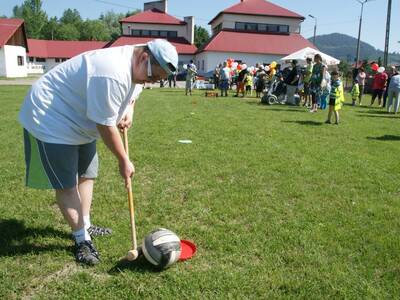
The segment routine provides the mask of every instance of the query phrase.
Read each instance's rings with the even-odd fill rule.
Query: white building
[[[244,62],[248,65],[255,65],[258,63],[268,63],[276,61],[285,56],[306,47],[314,47],[314,45],[300,35],[301,24],[304,20],[303,16],[267,1],[263,0],[242,0],[237,4],[232,6],[222,11],[209,22],[212,30],[212,37],[208,43],[198,51],[195,61],[201,74],[212,71],[216,66],[229,58]]]
[[[24,21],[20,19],[8,19],[2,18],[0,21],[0,76],[9,77],[26,77],[27,75],[26,57],[27,41],[24,26]]]
[[[145,3],[143,12],[137,14],[120,20],[122,28],[122,35],[110,45],[112,47],[133,44],[142,44],[154,39],[159,38],[166,39],[176,47],[179,57],[179,65],[186,64],[192,60],[197,50],[194,44],[194,17],[185,17],[184,20],[180,20],[168,14],[168,5],[167,0],[150,2]]]
[[[55,66],[67,60],[68,59],[87,51],[103,48],[107,45],[107,42],[93,41],[69,41],[47,40],[28,39],[28,44],[29,50],[27,54],[28,58],[27,68],[29,74],[41,74],[46,72]]]

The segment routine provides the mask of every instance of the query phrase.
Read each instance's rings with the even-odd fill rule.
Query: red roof
[[[267,1],[263,0],[244,0],[239,3],[228,8],[221,12],[208,23],[210,24],[223,13],[235,14],[252,15],[265,16],[284,17],[289,18],[304,19],[304,17],[296,13],[284,8]]]
[[[293,33],[288,35],[239,32],[222,30],[210,40],[200,52],[204,51],[227,52],[251,53],[264,54],[287,55],[295,52],[306,47],[316,48],[313,44],[299,34]]]
[[[9,18],[1,18],[0,21],[0,47],[2,47],[7,44],[9,40],[14,34],[18,29],[19,27],[23,25],[24,21],[25,20],[13,18],[15,19]]]
[[[70,58],[80,54],[87,51],[103,48],[108,42],[94,41],[66,41],[46,40],[28,39],[29,52],[26,54],[31,57],[50,58]]]
[[[157,24],[180,25],[184,25],[187,23],[185,22],[180,20],[168,14],[157,9],[151,9],[120,20],[121,23],[144,23]]]
[[[185,54],[192,55],[196,53],[197,52],[197,48],[196,46],[191,44],[185,39],[181,37],[177,37],[179,38],[169,38],[167,39],[170,43],[176,47],[178,54]],[[121,36],[109,46],[111,47],[127,45],[144,44],[154,39],[155,38],[149,37],[137,37],[125,36]]]

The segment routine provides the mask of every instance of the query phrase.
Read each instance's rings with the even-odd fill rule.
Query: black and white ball
[[[145,258],[152,264],[161,269],[167,268],[176,262],[180,259],[181,249],[180,238],[173,232],[168,229],[160,228],[153,231],[145,237],[142,247]]]

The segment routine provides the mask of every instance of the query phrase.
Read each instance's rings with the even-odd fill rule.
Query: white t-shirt
[[[39,140],[50,143],[77,145],[91,142],[100,137],[96,127],[97,123],[102,125],[113,126],[117,125],[122,118],[129,104],[136,100],[142,91],[143,86],[132,84],[132,59],[134,46],[122,46],[85,52],[57,66],[44,75],[32,86],[25,99],[19,115],[19,120],[23,127]]]

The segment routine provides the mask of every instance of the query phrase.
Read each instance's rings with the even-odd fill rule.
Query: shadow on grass
[[[387,114],[385,115],[381,115],[365,114],[358,114],[359,117],[366,118],[378,118],[395,119],[399,119],[395,116],[397,115],[390,114],[392,115]]]
[[[116,276],[121,274],[123,271],[127,270],[138,273],[158,273],[163,271],[158,269],[152,265],[145,259],[143,255],[141,255],[137,260],[133,261],[129,261],[126,259],[121,260],[114,266],[108,271],[108,274]]]
[[[12,256],[23,255],[29,253],[33,253],[38,254],[42,252],[53,251],[57,251],[70,248],[59,244],[41,245],[31,240],[41,237],[61,237],[67,239],[71,239],[70,235],[62,231],[57,230],[50,227],[39,228],[31,227],[32,228],[26,227],[22,221],[14,219],[4,219],[0,221],[0,256]]]
[[[320,126],[324,124],[323,122],[320,122],[308,120],[300,120],[298,121],[281,121],[284,123],[296,123],[300,125],[313,126]]]
[[[386,110],[380,109],[373,110],[375,109],[368,109],[370,110],[363,111],[359,111],[360,114],[369,114],[378,115],[376,114],[383,115],[389,115],[389,114]]]
[[[400,136],[390,135],[382,135],[384,136],[376,137],[367,137],[367,139],[371,140],[388,141],[400,141]]]

